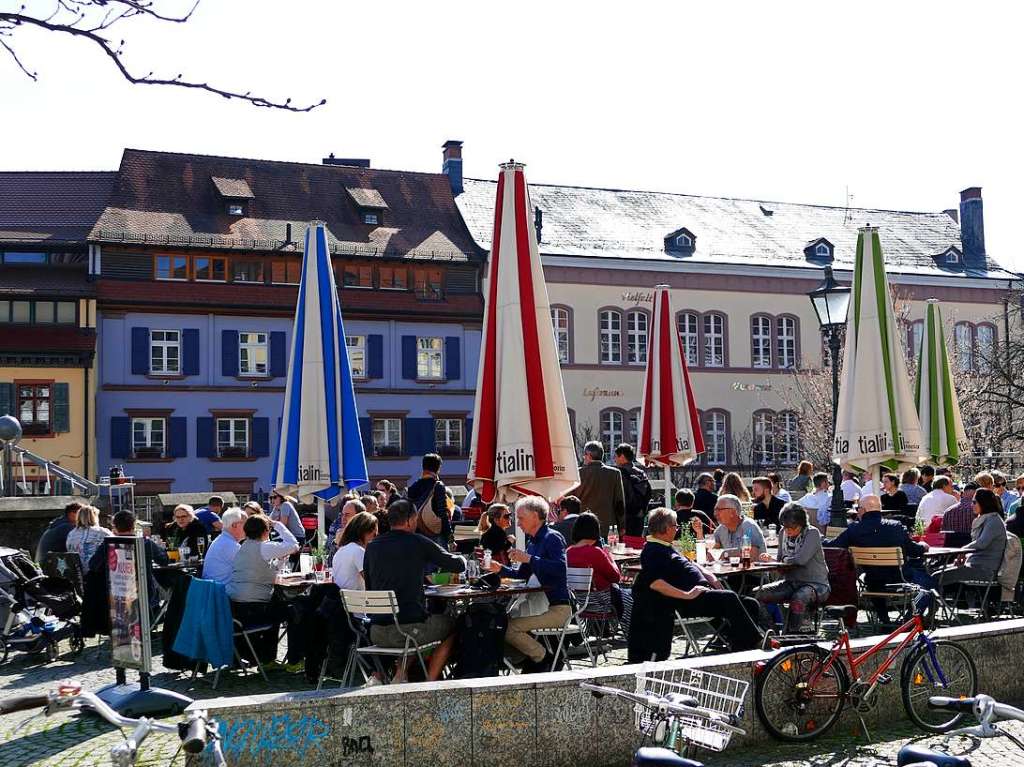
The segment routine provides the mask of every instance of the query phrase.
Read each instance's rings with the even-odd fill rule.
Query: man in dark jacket
[[[704,513],[709,517],[713,517],[715,506],[719,496],[714,492],[715,484],[714,476],[708,473],[702,473],[697,477],[693,508]]]
[[[779,526],[779,514],[786,503],[773,494],[773,482],[767,477],[757,477],[752,481],[754,505],[753,510],[753,516],[756,521]]]
[[[602,537],[607,538],[609,526],[614,525],[623,530],[625,519],[625,507],[622,477],[618,469],[603,465],[604,450],[601,442],[591,441],[584,446],[583,455],[583,464],[580,469],[580,485],[572,493],[580,499],[583,511],[592,511],[600,521]]]
[[[868,590],[885,592],[893,590],[887,584],[906,582],[915,583],[926,588],[931,588],[933,583],[920,559],[928,548],[928,544],[911,541],[905,526],[897,520],[883,519],[881,512],[881,498],[871,495],[860,498],[858,509],[858,521],[851,524],[841,533],[833,539],[827,539],[822,542],[823,546],[840,548],[861,547],[898,547],[903,550],[904,564],[901,573],[898,568],[874,567],[865,569],[865,585]],[[882,622],[888,622],[888,612],[886,599],[876,598],[871,601]]]
[[[407,488],[406,496],[418,512],[430,496],[431,500],[431,508],[441,521],[441,529],[439,533],[428,535],[431,539],[447,550],[452,540],[453,535],[451,519],[447,504],[447,495],[445,486],[438,476],[442,463],[441,457],[433,452],[423,455],[421,477]]]
[[[646,517],[652,493],[651,486],[645,471],[635,460],[635,453],[633,447],[625,442],[615,448],[615,463],[622,476],[625,512],[625,535],[642,536]]]
[[[42,565],[47,555],[53,552],[61,553],[66,552],[66,539],[69,532],[76,526],[79,510],[83,504],[74,501],[65,506],[63,514],[52,520],[39,541],[36,554],[36,562]],[[82,562],[83,570],[89,563]]]

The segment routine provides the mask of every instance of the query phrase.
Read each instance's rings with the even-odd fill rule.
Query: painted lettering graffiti
[[[344,736],[342,740],[343,756],[348,756],[365,753],[369,754],[373,754],[374,750],[370,736],[350,737]]]
[[[307,756],[327,758],[327,739],[333,730],[328,723],[314,716],[282,714],[268,717],[238,719],[222,723],[223,749],[228,758],[245,754],[255,755],[267,752],[287,751],[303,762]]]

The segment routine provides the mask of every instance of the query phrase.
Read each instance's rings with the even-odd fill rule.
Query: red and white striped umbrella
[[[638,454],[649,464],[680,466],[692,460],[705,449],[681,339],[675,331],[667,284],[655,286],[652,326],[649,341],[643,400],[641,410]]]
[[[502,163],[496,194],[495,225],[490,256],[468,478],[486,502],[496,499],[511,500],[520,495],[532,494],[552,498],[560,496],[579,483],[574,441],[569,423],[561,375],[551,325],[549,301],[536,240],[531,203],[521,163]]]

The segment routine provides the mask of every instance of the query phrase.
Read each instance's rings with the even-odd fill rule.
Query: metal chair
[[[903,550],[899,547],[850,547],[849,550],[859,576],[865,575],[872,568],[894,568],[901,572],[904,562]],[[911,594],[907,592],[869,591],[858,577],[858,600],[872,618],[873,625],[877,627],[880,623],[875,615],[871,604],[872,600],[882,600],[887,602],[899,603],[905,613],[909,608]]]
[[[570,635],[579,635],[593,668],[598,663],[583,627],[585,624],[581,614],[585,612],[589,603],[593,572],[591,568],[579,568],[567,567],[567,586],[570,597],[570,613],[562,627],[534,629],[531,633],[541,641],[549,651],[553,652],[551,671],[554,671],[561,656],[566,667],[571,670],[572,666],[566,650],[566,637]],[[558,636],[558,641],[555,649],[551,651],[550,640]]]

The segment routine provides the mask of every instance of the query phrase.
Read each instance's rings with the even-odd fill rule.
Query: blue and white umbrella
[[[310,504],[316,498],[328,500],[349,489],[365,484],[368,478],[347,351],[341,310],[324,223],[313,221],[306,230],[302,271],[297,302],[282,419],[273,472],[273,486]],[[319,530],[323,529],[322,503],[320,507]]]

